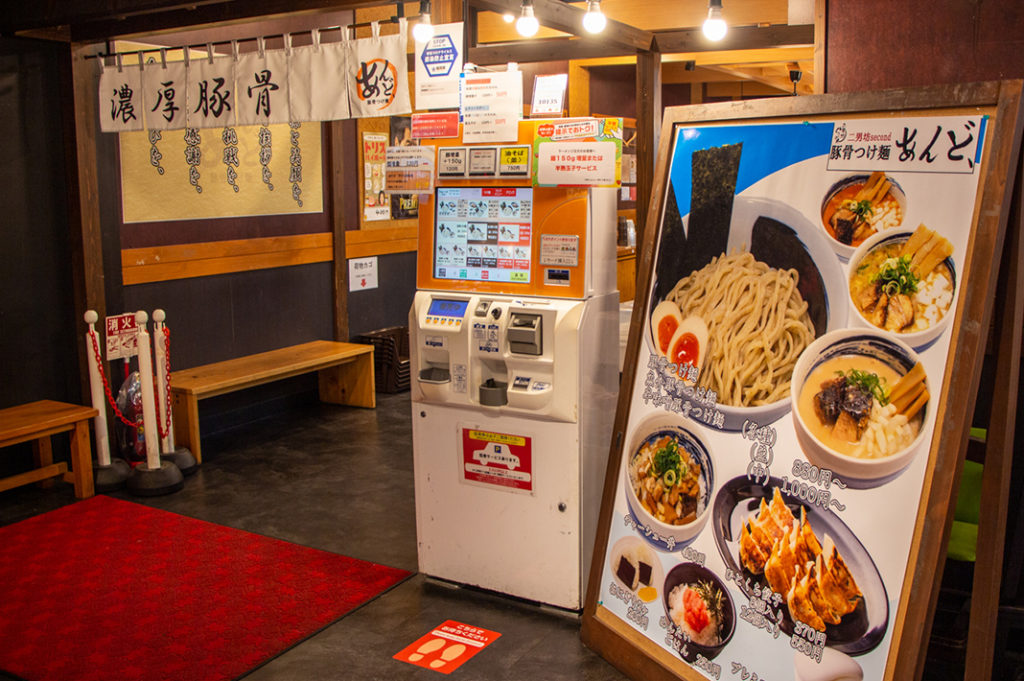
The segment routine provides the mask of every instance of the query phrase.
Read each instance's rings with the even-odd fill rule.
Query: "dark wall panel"
[[[349,321],[350,336],[354,337],[360,334],[387,327],[408,325],[408,315],[416,289],[416,253],[411,252],[378,256],[379,285],[377,289],[355,291],[348,294]]]
[[[860,0],[851,3],[830,0],[827,10],[827,91],[832,92],[856,91],[1022,77],[1024,73],[1024,4],[1017,0],[996,0],[981,2],[974,0],[908,0],[895,4],[887,0]]]
[[[0,187],[0,330],[0,408],[44,398],[76,402],[81,400],[77,360],[79,332],[84,333],[84,322],[73,318],[73,287],[66,207],[66,192],[61,114],[62,101],[60,66],[67,53],[66,47],[54,43],[20,39],[0,38],[0,157]]]
[[[123,288],[124,312],[143,310],[150,315],[157,307],[166,311],[166,322],[171,332],[171,371],[319,339],[331,340],[333,335],[332,286],[332,267],[330,263],[315,264],[131,286]]]

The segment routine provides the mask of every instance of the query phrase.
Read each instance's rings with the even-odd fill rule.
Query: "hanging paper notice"
[[[394,194],[414,194],[429,193],[433,191],[434,167],[434,149],[429,146],[393,146],[387,148],[386,155],[385,178],[385,191]]]
[[[607,186],[616,187],[621,185],[622,118],[587,119],[568,119],[557,122],[535,122],[533,183],[538,186]]]
[[[390,220],[390,202],[384,190],[384,178],[388,135],[379,133],[363,133],[364,197],[364,216],[366,220]]]
[[[349,259],[349,291],[354,292],[354,291],[374,289],[378,288],[378,260],[376,256]]]
[[[552,75],[539,75],[535,77],[531,110],[531,116],[535,117],[548,116],[561,117],[568,79],[568,74],[554,74]]]
[[[522,73],[518,71],[480,74],[462,74],[462,81],[460,111],[463,121],[463,143],[513,142],[518,139],[518,124],[522,110]]]
[[[463,22],[434,25],[434,35],[428,42],[415,42],[415,105],[417,109],[430,109],[457,108],[459,104],[459,76],[463,67]]]

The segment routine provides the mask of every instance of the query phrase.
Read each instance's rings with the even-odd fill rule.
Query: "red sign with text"
[[[395,655],[395,659],[443,673],[449,674],[501,636],[500,633],[465,624],[452,620],[448,620]]]
[[[532,465],[532,443],[530,437],[466,428],[462,428],[463,477],[466,481],[506,488],[517,491],[532,492],[533,488]]]

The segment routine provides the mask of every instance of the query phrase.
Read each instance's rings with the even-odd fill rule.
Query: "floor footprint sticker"
[[[446,648],[441,654],[439,659],[436,659],[430,662],[430,668],[438,669],[447,663],[458,658],[465,652],[466,648],[465,644],[457,643]]]
[[[413,653],[409,655],[409,660],[413,662],[418,662],[427,654],[434,652],[444,646],[445,642],[442,638],[434,638],[424,643]]]

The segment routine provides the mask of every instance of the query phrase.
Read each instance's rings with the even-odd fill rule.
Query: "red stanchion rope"
[[[139,428],[142,424],[142,418],[134,422],[128,420],[119,409],[113,396],[110,385],[103,367],[103,362],[97,341],[98,334],[93,330],[89,331],[98,370],[101,377],[108,402],[117,418],[128,427]],[[170,412],[171,397],[170,374],[169,329],[165,326],[163,330],[165,347],[165,364],[166,402],[167,406],[165,424],[156,423],[160,438],[166,438],[170,430],[171,419]],[[157,389],[154,385],[155,400],[159,404]]]

